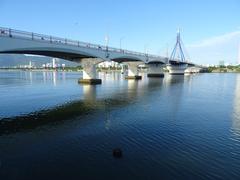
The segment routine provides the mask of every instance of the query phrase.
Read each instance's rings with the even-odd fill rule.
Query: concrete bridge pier
[[[139,75],[138,66],[144,62],[135,61],[133,62],[126,62],[126,63],[128,66],[127,76],[125,76],[125,79],[133,79],[138,80],[142,79],[142,76]]]
[[[81,65],[83,69],[83,78],[78,81],[79,83],[86,84],[101,84],[102,82],[102,80],[98,78],[97,79],[97,74],[96,67],[98,63],[102,62],[102,60],[98,58],[84,58],[86,59],[81,59]]]
[[[184,73],[188,66],[188,64],[184,63],[181,63],[177,64],[171,64],[167,65],[167,69],[169,70],[169,74],[174,75],[184,75]]]
[[[152,64],[148,64],[148,72],[147,77],[154,77],[163,78],[164,76],[163,69],[164,65],[163,67],[162,63],[150,63]]]

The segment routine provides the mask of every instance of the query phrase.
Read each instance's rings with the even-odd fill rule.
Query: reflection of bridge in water
[[[166,77],[166,81],[161,80],[157,79],[144,79],[147,81],[138,81],[130,80],[120,89],[118,85],[114,88],[109,88],[108,93],[104,93],[104,89],[103,86],[99,86],[83,85],[83,95],[82,100],[74,101],[70,103],[50,109],[37,112],[30,113],[29,115],[26,115],[4,119],[0,120],[0,134],[14,133],[20,131],[30,130],[38,127],[54,123],[60,124],[64,121],[78,117],[82,117],[83,120],[86,115],[100,112],[105,113],[109,113],[112,109],[121,108],[127,108],[132,105],[141,102],[150,102],[149,98],[153,98],[154,94],[162,91],[164,88],[177,85],[184,82],[180,80],[178,76],[176,81],[174,76]],[[176,99],[172,98],[173,102],[172,106],[177,106],[179,103],[176,101],[181,101],[181,97],[176,97]],[[109,117],[106,124],[111,124]],[[55,79],[51,82],[54,84]],[[179,93],[178,96],[182,96]]]

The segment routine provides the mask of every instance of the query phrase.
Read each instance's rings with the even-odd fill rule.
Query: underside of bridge
[[[155,64],[164,65],[165,63],[161,61],[150,61],[145,64]]]
[[[142,60],[134,58],[127,58],[123,57],[125,58],[116,58],[110,60],[120,63],[129,62],[144,62]]]
[[[88,58],[96,58],[93,56],[86,55],[80,54],[67,52],[57,51],[39,51],[33,50],[35,51],[29,50],[23,50],[19,51],[8,51],[0,52],[0,54],[26,54],[37,55],[46,56],[50,57],[59,58],[71,61],[75,61],[79,62],[81,59]]]

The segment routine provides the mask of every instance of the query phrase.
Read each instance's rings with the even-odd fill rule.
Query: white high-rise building
[[[33,62],[29,61],[29,65],[28,68],[32,68],[32,63]]]
[[[52,68],[56,68],[58,66],[56,64],[57,58],[53,58],[52,61]]]

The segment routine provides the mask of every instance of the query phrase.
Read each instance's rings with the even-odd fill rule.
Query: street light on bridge
[[[122,40],[126,39],[124,38],[126,37],[121,37],[120,40],[120,51],[122,48]]]
[[[148,49],[148,44],[145,44],[144,47],[144,53],[147,54],[148,54],[148,50],[147,47]]]
[[[105,38],[106,47],[108,47],[109,43],[109,35],[106,35]]]

